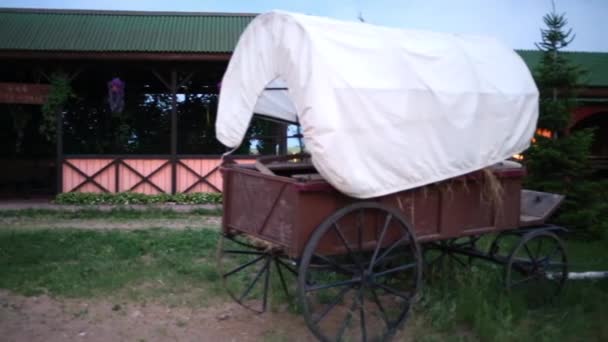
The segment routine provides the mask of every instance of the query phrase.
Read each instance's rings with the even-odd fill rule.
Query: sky
[[[310,0],[290,1],[266,0],[78,0],[0,0],[0,7],[87,9],[152,11],[240,12],[257,13],[278,9],[345,20],[357,20],[360,14],[366,22],[378,25],[456,33],[467,33],[491,35],[500,39],[515,49],[535,49],[534,43],[540,40],[540,30],[543,15],[552,9],[552,0],[366,0]],[[567,50],[608,52],[608,39],[605,34],[608,30],[608,0],[554,0],[557,13],[566,13],[569,25],[576,34],[575,40]]]

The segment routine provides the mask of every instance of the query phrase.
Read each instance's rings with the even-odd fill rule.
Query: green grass
[[[530,309],[521,298],[508,294],[501,290],[503,283],[503,269],[499,267],[492,267],[477,261],[471,269],[460,268],[450,274],[431,279],[427,283],[423,298],[413,316],[418,317],[416,329],[416,340],[425,341],[602,341],[608,340],[608,327],[605,323],[608,316],[608,280],[570,280],[561,295],[555,302],[540,308]],[[571,271],[592,270],[608,270],[608,244],[604,241],[587,242],[577,241],[568,241],[567,247],[572,265]]]
[[[8,228],[0,230],[0,287],[25,295],[47,294],[54,296],[81,298],[123,298],[140,302],[157,301],[171,305],[202,306],[230,300],[225,294],[215,267],[215,251],[218,238],[218,230],[206,229],[175,230],[157,229],[126,231],[115,230],[107,231],[58,229],[50,230],[18,230]],[[554,304],[531,310],[519,298],[505,293],[502,289],[502,269],[490,267],[477,261],[471,269],[458,268],[453,272],[429,279],[425,284],[424,295],[413,313],[409,328],[416,341],[608,341],[608,305],[608,280],[570,281],[562,295]],[[604,241],[586,242],[569,240],[568,247],[574,270],[608,270],[608,243]],[[283,340],[283,334],[273,331],[266,336],[266,340]]]
[[[0,218],[21,218],[44,219],[99,219],[122,220],[147,219],[174,219],[185,218],[193,216],[214,216],[221,215],[221,209],[209,209],[199,208],[186,212],[179,212],[168,209],[147,209],[141,210],[121,208],[116,208],[110,210],[104,211],[97,209],[81,209],[72,211],[66,210],[36,209],[10,210],[0,210]]]
[[[129,231],[98,231],[62,229],[58,230],[0,230],[0,287],[26,295],[46,294],[69,297],[90,297],[120,293],[134,299],[162,298],[170,301],[204,304],[221,292],[215,267],[215,249],[218,233],[209,229],[175,231],[160,229]]]

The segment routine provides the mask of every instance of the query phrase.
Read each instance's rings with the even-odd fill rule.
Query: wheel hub
[[[368,286],[372,285],[375,281],[375,275],[372,271],[365,270],[360,273],[356,279],[360,282],[361,286]]]

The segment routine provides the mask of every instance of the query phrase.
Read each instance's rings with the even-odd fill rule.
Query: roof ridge
[[[256,16],[260,13],[225,12],[201,12],[179,11],[140,11],[118,10],[77,9],[38,8],[18,8],[0,7],[0,12],[11,13],[47,14],[64,14],[87,15],[100,15],[133,16],[206,16],[211,17],[215,16],[252,17]]]

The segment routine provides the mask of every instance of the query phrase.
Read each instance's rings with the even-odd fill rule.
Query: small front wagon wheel
[[[564,247],[560,239],[553,233],[546,231],[531,231],[521,237],[520,241],[515,247],[509,257],[506,268],[505,280],[507,289],[511,294],[521,295],[530,307],[538,307],[551,301],[560,293],[568,277],[568,262]]]
[[[422,267],[422,257],[412,227],[397,210],[372,202],[360,202],[343,208],[329,217],[316,229],[307,243],[300,262],[298,282],[298,295],[308,327],[321,341],[385,341],[391,339],[406,320],[421,287]]]
[[[224,288],[233,300],[242,306],[257,313],[262,313],[266,311],[270,298],[277,294],[276,290],[278,285],[288,301],[295,291],[289,289],[293,279],[297,276],[295,267],[289,259],[284,256],[282,250],[243,235],[222,235],[219,241],[217,254],[218,271]]]

